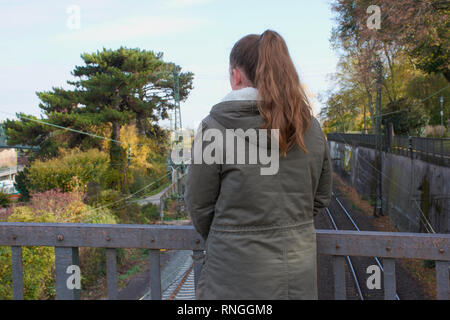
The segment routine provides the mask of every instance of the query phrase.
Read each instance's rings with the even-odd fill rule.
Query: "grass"
[[[140,265],[136,265],[132,267],[124,274],[123,274],[118,277],[119,280],[123,280],[126,279],[132,275],[133,275],[140,272],[141,271],[141,267]]]

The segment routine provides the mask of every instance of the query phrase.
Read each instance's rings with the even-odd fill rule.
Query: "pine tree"
[[[42,121],[97,135],[108,135],[111,140],[109,148],[111,168],[116,171],[117,180],[123,177],[126,166],[126,158],[127,146],[121,143],[120,130],[125,124],[135,123],[140,134],[155,138],[161,137],[165,132],[158,126],[158,121],[168,118],[169,110],[174,108],[173,71],[179,72],[180,90],[180,98],[185,101],[192,87],[193,74],[189,72],[182,73],[180,66],[163,61],[163,54],[139,49],[131,49],[122,47],[116,50],[106,49],[89,54],[85,53],[81,55],[84,65],[76,66],[72,72],[75,80],[67,82],[73,89],[54,88],[50,91],[36,93],[41,101],[39,106],[46,115]],[[18,121],[9,120],[4,123],[10,143],[20,143],[30,145],[40,145],[43,157],[56,156],[58,147],[102,148],[102,139],[63,130],[25,119],[32,117],[21,114]]]

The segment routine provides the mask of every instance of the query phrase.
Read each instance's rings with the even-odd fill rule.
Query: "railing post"
[[[385,300],[395,300],[396,298],[396,286],[395,265],[395,259],[389,258],[383,258],[384,281],[384,286]]]
[[[332,257],[333,263],[334,283],[334,287],[335,299],[338,300],[345,300],[346,298],[345,272],[345,257],[343,256],[334,256]]]
[[[11,246],[12,260],[12,267],[13,289],[13,300],[24,300],[23,291],[23,284],[22,251],[22,246]]]
[[[440,300],[448,300],[449,298],[449,289],[450,291],[449,282],[449,262],[447,261],[436,261],[436,275],[437,295],[437,299]]]
[[[198,283],[201,272],[203,265],[203,261],[204,255],[203,250],[193,250],[194,270],[194,284],[196,289]]]
[[[69,266],[75,266],[79,268],[79,261],[78,248],[66,247],[55,247],[55,259],[56,281],[56,296],[57,300],[80,300],[80,289],[74,288],[69,288],[69,277],[73,275],[68,269]]]
[[[431,140],[432,146],[433,146],[432,151],[433,155],[432,153],[432,161],[433,163],[436,159],[435,146],[435,140]]]
[[[108,299],[111,300],[116,300],[117,298],[117,252],[115,248],[107,248],[106,251],[107,281]]]
[[[164,207],[165,199],[165,195],[163,195],[160,199],[160,221],[163,221],[164,217]]]
[[[150,260],[150,282],[151,300],[161,300],[162,295],[161,292],[161,283],[160,260],[160,250],[158,249],[151,249],[149,258]]]

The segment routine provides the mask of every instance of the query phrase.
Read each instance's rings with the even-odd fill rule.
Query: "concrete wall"
[[[421,216],[425,216],[437,233],[450,233],[450,168],[436,165],[416,159],[411,159],[404,156],[382,152],[382,171],[383,209],[384,215],[389,215],[391,220],[401,232],[425,232]],[[374,196],[376,184],[375,155],[375,150],[363,147],[354,147],[338,142],[330,141],[330,151],[334,166],[334,170],[349,184],[355,187],[359,194],[369,199]]]

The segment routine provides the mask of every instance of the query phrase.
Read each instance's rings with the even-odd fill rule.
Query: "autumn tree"
[[[430,117],[433,124],[436,112],[435,96],[432,105],[422,102],[429,99],[422,89],[413,94],[410,83],[418,83],[418,79],[428,73],[424,81],[434,81],[432,77],[441,75],[448,80],[448,47],[449,31],[448,6],[445,2],[428,0],[424,1],[404,0],[389,1],[385,0],[335,0],[332,4],[332,10],[336,13],[335,26],[332,32],[331,43],[340,56],[337,72],[333,75],[334,85],[333,95],[329,96],[325,114],[334,114],[333,108],[343,109],[336,106],[336,98],[345,94],[350,106],[364,110],[360,105],[367,106],[370,116],[372,129],[374,125],[374,102],[376,94],[376,81],[379,76],[374,68],[377,61],[382,62],[383,70],[381,75],[382,87],[382,113],[389,114],[382,123],[398,118],[408,107],[418,111],[418,121],[408,121],[411,126],[425,125]],[[380,8],[380,28],[369,27],[368,22],[373,12],[367,9],[374,4]],[[400,132],[405,132],[404,126],[397,126]],[[426,87],[435,86],[421,82]],[[400,115],[390,115],[397,111]],[[417,105],[423,106],[418,110]]]

